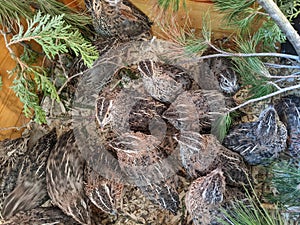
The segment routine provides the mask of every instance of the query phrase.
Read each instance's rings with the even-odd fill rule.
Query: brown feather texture
[[[18,176],[14,190],[6,197],[3,204],[2,215],[6,220],[18,212],[28,210],[36,207],[41,205],[49,198],[47,193],[46,184],[46,173],[45,175],[46,164],[48,157],[56,142],[56,133],[55,128],[47,134],[41,137],[31,149],[28,149],[26,156],[24,157],[19,165]]]
[[[63,213],[59,208],[53,207],[40,207],[26,211],[20,212],[15,215],[11,218],[2,224],[3,225],[44,225],[48,224],[67,225],[76,225],[78,224],[75,220],[68,216]]]
[[[151,25],[152,24],[147,16],[143,12],[133,5],[130,1],[126,0],[117,0],[113,1],[107,0],[85,0],[86,7],[92,15],[94,28],[97,33],[104,38],[116,38],[122,40],[129,40],[142,34],[150,31]]]
[[[71,129],[60,136],[54,150],[51,153],[48,160],[46,173],[47,181],[47,187],[49,195],[54,205],[58,206],[63,212],[73,218],[81,224],[91,224],[90,213],[88,203],[88,199],[84,192],[84,171],[85,161],[81,155],[72,129]]]
[[[225,188],[226,183],[225,182],[225,178],[221,169],[218,168],[212,171],[207,175],[203,177],[199,177],[199,178],[192,182],[186,195],[185,201],[186,205],[188,211],[192,217],[195,225],[201,225],[199,224],[207,225],[212,224],[213,220],[215,219],[213,214],[211,212],[217,209],[224,200]]]

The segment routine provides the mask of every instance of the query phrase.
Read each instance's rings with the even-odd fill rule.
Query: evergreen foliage
[[[58,55],[72,51],[76,56],[80,56],[88,67],[91,67],[93,63],[98,57],[98,52],[92,44],[84,39],[79,30],[68,24],[64,21],[65,15],[50,16],[49,14],[42,15],[42,14],[39,10],[32,19],[26,19],[26,30],[18,18],[16,22],[18,32],[16,33],[8,40],[8,36],[4,31],[0,31],[6,40],[6,45],[10,53],[12,58],[16,61],[17,65],[13,70],[9,71],[10,76],[14,76],[13,86],[11,87],[24,105],[23,109],[25,116],[30,117],[34,116],[35,121],[39,123],[46,123],[45,113],[40,105],[40,97],[47,95],[59,102],[59,97],[55,86],[50,77],[48,76],[46,68],[35,65],[37,57],[36,53],[31,49],[30,45],[33,41],[39,44],[48,59],[54,60]],[[14,53],[11,46],[21,44],[24,46],[22,55],[19,57]]]

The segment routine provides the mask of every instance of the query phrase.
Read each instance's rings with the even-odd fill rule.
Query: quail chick
[[[188,211],[192,217],[195,225],[201,225],[199,224],[207,225],[211,224],[215,218],[212,212],[218,208],[222,202],[224,198],[225,190],[225,178],[221,169],[217,168],[204,177],[200,177],[192,182],[186,195],[185,202]]]
[[[26,156],[26,153],[28,149],[27,142],[28,144],[29,137],[22,137],[12,140],[7,139],[0,142],[0,187],[1,211],[2,211],[4,199],[8,196],[15,187],[19,176],[20,165],[22,165],[23,160]]]
[[[109,179],[102,176],[97,172],[90,167],[86,165],[85,172],[86,181],[85,188],[85,192],[88,197],[93,204],[98,208],[105,212],[113,215],[117,215],[117,205],[121,200],[123,188],[124,185],[113,180],[113,178]]]
[[[11,218],[3,223],[1,224],[10,225],[26,225],[33,224],[31,225],[48,224],[53,224],[70,225],[74,225],[78,224],[77,222],[70,217],[64,214],[59,208],[53,207],[41,207],[33,209],[26,211],[20,212],[15,215]]]
[[[22,160],[20,165],[19,163],[18,176],[15,187],[12,191],[5,199],[3,204],[2,215],[6,220],[18,212],[28,210],[39,206],[47,200],[48,196],[46,188],[46,176],[45,171],[46,167],[46,163],[49,155],[56,142],[56,130],[54,129],[47,134],[41,137],[32,148],[27,150],[26,156]],[[8,173],[7,176],[11,176]]]
[[[179,204],[179,197],[176,189],[175,174],[174,169],[172,164],[166,157],[159,147],[160,142],[159,139],[151,135],[147,135],[138,132],[136,133],[131,132],[129,133],[125,133],[116,139],[111,143],[112,147],[117,151],[118,158],[121,167],[130,180],[130,182],[136,185],[142,192],[145,196],[155,203],[175,214],[178,210]]]
[[[122,40],[129,40],[142,34],[150,31],[151,25],[152,24],[147,16],[130,2],[131,1],[125,0],[117,0],[113,1],[109,0],[85,0],[86,7],[91,13],[93,18],[93,22],[94,28],[97,33],[104,38],[116,38]]]
[[[300,97],[299,97],[295,95],[289,95],[291,96],[286,96],[280,99],[275,106],[276,110],[278,113],[280,119],[285,125],[287,129],[288,137],[287,141],[288,151],[291,156],[299,159],[300,157]]]
[[[201,176],[205,176],[214,169],[221,168],[223,172],[226,179],[226,183],[231,186],[242,187],[249,184],[252,180],[250,175],[249,170],[245,164],[242,157],[238,154],[227,149],[222,145],[220,143],[214,135],[210,134],[205,134],[201,135],[199,132],[187,131],[181,131],[179,135],[174,138],[178,140],[180,151],[180,155],[182,162],[182,164],[190,177],[195,179]]]
[[[232,95],[237,92],[239,88],[237,76],[235,72],[232,68],[232,64],[230,60],[223,58],[212,58],[210,59],[205,59],[200,65],[200,73],[199,77],[195,78],[201,89],[208,90],[218,90],[226,94]]]
[[[223,142],[226,147],[234,151],[239,153],[243,157],[245,161],[251,165],[266,164],[271,160],[277,158],[280,152],[284,151],[286,147],[287,131],[283,123],[279,121],[278,116],[273,106],[269,106],[264,110],[261,113],[257,121],[255,122],[243,123],[232,129],[229,133],[225,138]]]
[[[140,71],[146,91],[154,98],[164,103],[172,103],[179,94],[191,87],[191,81],[189,75],[182,70],[177,69],[179,68],[174,68],[170,65],[165,65],[158,62],[154,62],[153,60],[146,60],[138,63],[138,70]]]
[[[55,147],[49,156],[46,173],[48,193],[54,205],[58,206],[64,213],[72,217],[80,224],[91,224],[90,216],[90,212],[88,204],[88,199],[84,192],[84,171],[85,161],[82,157],[77,145],[73,130],[71,129],[60,136]]]
[[[167,119],[174,127],[180,130],[185,130],[198,131],[210,128],[213,121],[217,118],[216,116],[221,114],[225,109],[225,98],[222,94],[217,91],[212,90],[208,91],[202,90],[198,90],[194,91],[185,92],[181,93],[171,105],[163,114],[163,118]]]

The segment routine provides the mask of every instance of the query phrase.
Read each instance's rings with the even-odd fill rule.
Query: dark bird
[[[89,202],[84,190],[84,173],[85,161],[78,147],[75,136],[72,129],[71,129],[60,136],[55,147],[49,156],[46,173],[48,193],[54,205],[58,206],[64,213],[72,217],[80,224],[91,224]]]
[[[147,16],[143,12],[133,5],[130,1],[126,0],[85,0],[86,7],[91,13],[93,20],[94,29],[101,37],[106,38],[115,38],[121,40],[130,40],[145,33],[150,31],[151,25],[152,24]]]
[[[217,209],[224,200],[225,188],[226,183],[225,182],[225,178],[223,174],[222,170],[217,168],[204,177],[200,177],[194,181],[191,184],[185,198],[185,203],[188,211],[192,217],[195,225],[205,224],[204,225],[212,224],[212,221],[215,219],[213,214],[211,212]]]
[[[300,157],[300,97],[299,97],[295,95],[291,95],[283,97],[277,102],[275,106],[276,110],[278,113],[280,119],[285,125],[287,129],[288,136],[287,143],[288,151],[291,156],[299,159]]]
[[[49,155],[56,142],[56,133],[55,128],[47,134],[41,137],[32,148],[28,149],[25,156],[19,162],[20,164],[16,165],[18,174],[18,176],[15,187],[9,195],[5,199],[3,204],[2,215],[6,220],[18,212],[28,210],[39,206],[45,202],[49,198],[47,193],[46,184],[46,176],[45,172],[46,168],[46,164]],[[7,176],[11,176],[11,174],[7,174]]]
[[[263,110],[256,122],[243,123],[233,128],[225,138],[223,142],[226,147],[234,151],[239,153],[250,165],[265,164],[278,157],[279,153],[285,150],[286,147],[287,133],[286,127],[284,125],[279,119],[276,111],[272,105]]]

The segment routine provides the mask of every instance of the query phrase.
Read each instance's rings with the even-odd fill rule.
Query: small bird
[[[29,137],[21,137],[13,140],[7,139],[0,142],[0,200],[1,212],[3,207],[3,203],[6,197],[12,192],[16,185],[19,176],[19,172],[24,158],[26,157],[26,153],[28,149],[28,145]]]
[[[197,90],[193,91],[188,91],[182,92],[170,106],[163,114],[162,117],[166,119],[176,128],[180,130],[200,131],[201,130],[210,129],[212,122],[216,119],[218,115],[225,111],[226,107],[225,104],[226,104],[224,95],[218,91],[212,90]]]
[[[56,130],[54,129],[48,133],[40,138],[33,147],[28,149],[26,153],[18,165],[14,165],[17,167],[18,176],[15,187],[4,200],[2,212],[2,216],[6,219],[11,217],[18,212],[23,211],[29,210],[39,206],[45,202],[49,198],[47,193],[46,184],[46,176],[45,172],[46,168],[46,164],[48,157],[56,142]],[[15,176],[9,173],[5,176]]]
[[[152,24],[148,17],[140,10],[136,7],[128,0],[85,0],[85,4],[88,10],[91,14],[93,19],[93,23],[95,31],[103,38],[116,38],[120,40],[130,40],[147,32],[149,32]]]
[[[89,201],[84,191],[84,173],[85,161],[80,152],[72,128],[70,130],[62,134],[58,139],[58,141],[55,147],[50,154],[48,159],[46,173],[48,193],[54,205],[58,206],[63,212],[71,217],[81,224],[91,224],[90,214],[90,210],[88,205]]]
[[[266,164],[270,162],[270,160],[277,158],[280,152],[284,151],[286,147],[287,133],[286,127],[284,125],[279,119],[276,111],[273,106],[270,106],[261,112],[259,117],[257,121],[247,123],[243,123],[233,128],[225,138],[223,144],[229,149],[239,153],[244,159],[247,163],[251,165]]]
[[[232,68],[232,64],[230,60],[223,58],[212,58],[203,60],[200,64],[200,73],[199,77],[196,77],[197,82],[201,89],[208,90],[217,90],[223,92],[224,94],[231,95],[235,94],[239,88],[238,80],[236,72]]]
[[[138,69],[142,77],[145,89],[153,98],[158,100],[164,103],[172,103],[176,98],[180,94],[191,87],[191,82],[190,78],[188,74],[182,70],[171,65],[165,65],[158,62],[154,62],[153,60],[146,60],[138,62]]]
[[[250,175],[249,170],[245,164],[242,157],[238,154],[227,149],[222,145],[220,143],[214,135],[210,134],[205,134],[201,135],[199,132],[189,131],[181,131],[179,135],[174,138],[178,141],[180,150],[180,155],[182,162],[183,166],[191,178],[195,179],[201,176],[205,176],[212,171],[218,168],[222,169],[228,185],[238,187],[242,187],[249,184],[252,180]]]
[[[35,225],[42,224],[55,224],[72,225],[76,225],[78,224],[75,220],[68,216],[63,213],[59,208],[53,207],[40,207],[26,211],[19,212],[8,220],[1,224],[4,225],[27,225],[31,224]]]
[[[93,204],[98,208],[105,212],[113,215],[117,215],[117,206],[121,199],[124,185],[115,181],[114,182],[114,178],[108,179],[102,176],[97,171],[93,170],[90,166],[86,166],[85,171],[85,177],[86,183],[84,189],[85,189],[85,193]]]
[[[221,169],[217,168],[204,177],[200,177],[192,182],[186,195],[185,200],[186,207],[193,219],[194,224],[197,225],[203,224],[206,225],[212,224],[215,218],[211,211],[217,210],[217,209],[224,200],[225,188],[226,183],[225,178]]]
[[[176,188],[174,165],[168,159],[162,149],[159,148],[160,141],[156,136],[148,135],[138,132],[130,132],[123,134],[111,142],[111,146],[116,150],[119,162],[122,169],[128,178],[128,182],[137,186],[146,197],[150,199],[153,203],[157,204],[175,214],[178,210],[179,206],[179,197]]]
[[[288,152],[292,157],[300,159],[300,97],[299,97],[295,95],[290,95],[282,98],[276,103],[275,108],[278,113],[280,119],[285,125],[287,129],[288,136],[287,143],[287,147]]]

